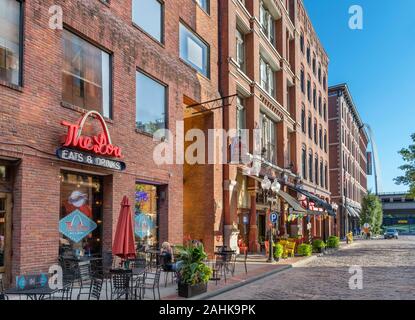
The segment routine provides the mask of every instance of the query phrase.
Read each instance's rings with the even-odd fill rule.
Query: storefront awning
[[[297,213],[304,214],[308,211],[307,210],[303,208],[299,202],[293,197],[287,193],[283,191],[280,190],[279,193],[280,196],[292,207],[294,212]]]
[[[359,218],[360,218],[360,216],[356,211],[355,209],[348,205],[345,206],[348,213],[350,217]]]
[[[295,186],[289,186],[289,187],[298,192],[302,194],[312,201],[318,206],[322,208],[327,211],[329,215],[334,216],[336,216],[336,213],[333,208],[329,203],[322,199],[312,194],[305,190],[299,188]]]

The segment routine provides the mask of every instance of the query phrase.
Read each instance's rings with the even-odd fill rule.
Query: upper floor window
[[[322,186],[323,188],[324,184],[324,174],[323,167],[323,163],[321,160],[320,165],[320,186]]]
[[[135,24],[141,28],[159,42],[163,42],[163,5],[160,1],[156,0],[132,0],[132,19]]]
[[[305,34],[301,33],[300,38],[300,46],[301,52],[304,54],[305,53],[304,48],[304,35]]]
[[[317,92],[316,87],[314,84],[313,93],[313,103],[314,109],[317,109]]]
[[[62,73],[62,88],[63,92],[62,97],[64,102],[89,110],[95,110],[101,113],[104,117],[111,118],[111,96],[110,92],[111,84],[111,59],[110,54],[93,45],[67,30],[63,30],[63,49],[64,57]]]
[[[321,66],[319,63],[318,74],[318,80],[321,85]]]
[[[322,113],[322,100],[321,93],[319,93],[318,104],[318,108],[319,114],[321,117]]]
[[[261,0],[260,9],[260,23],[262,27],[262,30],[270,42],[274,45],[275,43],[275,21],[272,16],[271,14],[265,6],[265,5]]]
[[[274,72],[270,65],[261,57],[260,58],[260,80],[262,88],[267,92],[273,97],[275,96],[275,86],[274,81],[275,77]]]
[[[246,129],[246,112],[243,98],[239,96],[237,96],[237,104],[236,102],[237,108],[237,130],[239,136],[241,132],[241,130]]]
[[[308,166],[309,172],[309,178],[310,182],[313,182],[313,154],[311,150],[309,152],[309,162]]]
[[[316,185],[320,184],[319,183],[319,159],[317,153],[315,156],[315,166],[314,170],[315,180]]]
[[[328,139],[327,132],[325,129],[324,136],[324,150],[327,154],[328,148]]]
[[[208,0],[196,0],[196,2],[205,12],[210,13],[210,1]]]
[[[303,65],[301,68],[300,75],[301,89],[302,93],[305,93],[305,73]]]
[[[314,140],[315,144],[318,144],[318,128],[317,121],[315,118],[314,123]]]
[[[323,77],[323,87],[325,91],[327,87],[327,79],[325,74]]]
[[[310,103],[312,101],[311,86],[311,81],[310,76],[307,81],[307,96]]]
[[[312,66],[313,74],[316,75],[316,58],[314,53],[313,55]]]
[[[184,24],[180,23],[180,57],[199,72],[205,76],[209,78],[209,67],[210,51],[208,45],[198,36],[187,28]]]
[[[166,129],[166,117],[167,113],[166,100],[166,88],[164,85],[143,73],[137,71],[136,76],[136,126],[138,130],[150,134],[154,134],[159,129]]]
[[[266,160],[274,164],[276,161],[276,126],[275,122],[270,119],[267,115],[261,113],[261,124],[262,136],[261,134],[262,153],[265,159]]]
[[[245,53],[244,34],[238,29],[236,29],[236,59],[240,69],[244,70],[245,66]]]
[[[319,131],[319,145],[322,150],[323,148],[323,132],[322,127],[320,124]]]
[[[311,53],[310,44],[308,44],[307,49],[306,55],[307,59],[307,62],[310,66],[311,62]]]
[[[327,106],[326,101],[324,101],[323,112],[323,117],[326,122],[327,120]]]
[[[301,112],[301,124],[302,132],[305,133],[306,133],[306,118],[305,107],[303,104]]]
[[[309,113],[308,118],[308,134],[310,139],[312,139],[312,120],[311,113]]]
[[[1,80],[14,85],[21,85],[21,58],[22,40],[21,36],[22,24],[22,2],[14,0],[0,0],[0,80]]]
[[[301,165],[302,171],[302,177],[303,179],[307,179],[307,155],[306,148],[303,144],[301,160],[302,166]]]

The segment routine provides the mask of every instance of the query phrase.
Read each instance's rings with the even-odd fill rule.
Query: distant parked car
[[[384,238],[387,239],[398,239],[398,231],[395,229],[393,229],[389,228],[389,230],[388,228],[384,234]]]

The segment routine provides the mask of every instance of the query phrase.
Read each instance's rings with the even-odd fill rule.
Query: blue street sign
[[[278,214],[274,212],[272,214],[271,212],[270,219],[270,220],[272,223],[276,223],[278,219]]]

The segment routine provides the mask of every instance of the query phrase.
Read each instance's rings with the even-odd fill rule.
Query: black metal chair
[[[8,300],[8,299],[7,295],[4,294],[4,290],[3,279],[1,275],[0,276],[0,300]]]
[[[70,281],[75,279],[76,275],[76,264],[72,261],[68,259],[63,256],[60,256],[59,259],[59,263],[62,268],[64,281],[66,280]]]
[[[111,300],[117,300],[123,297],[127,299],[131,296],[132,292],[132,288],[131,284],[133,275],[131,270],[115,269],[117,270],[111,270]]]
[[[166,263],[165,258],[163,255],[160,255],[159,258],[159,268],[161,268],[165,276],[165,287],[167,287],[167,284],[169,275],[171,275],[171,283],[173,284],[177,278],[177,273],[176,271],[172,269],[172,263]]]
[[[48,296],[42,299],[43,300],[72,300],[73,286],[73,281],[64,281],[62,289],[58,290],[57,292],[50,296]]]
[[[145,295],[145,289],[152,290],[154,300],[156,300],[156,289],[157,291],[159,301],[161,298],[159,284],[161,273],[161,268],[157,268],[155,273],[150,272],[146,272],[141,280],[140,278],[135,285],[135,296],[137,296],[137,290],[139,290],[139,297],[140,299],[144,299]]]
[[[88,300],[100,300],[101,293],[104,280],[102,277],[94,277],[91,282],[89,294],[88,296]]]
[[[76,281],[77,280],[79,284],[79,292],[77,297],[78,301],[80,297],[82,295],[88,295],[93,277],[93,274],[90,262],[88,261],[81,261],[83,262],[79,262],[78,261]],[[86,292],[82,292],[86,289],[89,290]]]

